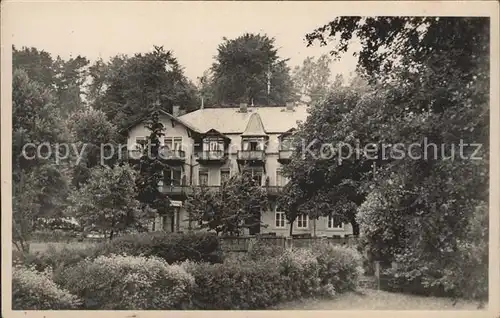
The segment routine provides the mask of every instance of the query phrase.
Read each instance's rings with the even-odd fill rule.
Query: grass
[[[58,250],[63,249],[61,248],[68,247],[74,249],[81,249],[85,248],[90,247],[96,244],[95,242],[72,242],[68,243],[64,242],[30,242],[30,252],[42,252],[48,249],[49,246],[52,246]]]
[[[373,290],[365,290],[359,293],[353,292],[346,293],[338,296],[333,299],[310,299],[285,303],[272,308],[279,310],[477,310],[478,303],[464,300],[458,301],[453,307],[453,301],[447,298],[429,297],[410,295]]]

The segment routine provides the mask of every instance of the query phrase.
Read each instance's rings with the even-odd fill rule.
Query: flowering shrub
[[[273,242],[274,240],[261,239],[257,239],[250,245],[247,254],[250,259],[254,260],[267,259],[270,257],[274,257],[278,256],[284,252],[285,248],[282,246],[277,245]]]
[[[363,263],[362,256],[354,249],[326,243],[314,244],[313,250],[318,264],[318,275],[321,279],[321,285],[326,285],[331,284],[337,292],[342,292],[350,290],[354,290],[358,287],[358,283],[363,273]]]
[[[57,282],[85,300],[84,308],[91,309],[121,310],[174,309],[184,309],[190,307],[191,296],[194,285],[194,278],[178,265],[168,265],[164,260],[154,257],[142,257],[109,255],[111,256],[100,256],[93,260],[87,259],[60,272],[56,277]]]
[[[279,268],[280,274],[283,278],[287,287],[287,293],[292,299],[304,296],[311,296],[320,293],[320,284],[321,280],[318,274],[318,263],[313,253],[307,249],[287,249],[279,258]]]
[[[286,298],[287,290],[287,286],[285,281],[278,270],[278,265],[275,260],[257,262],[249,260],[241,263],[232,262],[221,264],[217,264],[197,263],[187,262],[182,265],[188,272],[194,276],[197,287],[193,295],[193,304],[196,309],[208,310],[215,309],[221,310],[228,309],[262,309],[277,303]]]
[[[13,310],[39,310],[74,309],[78,308],[81,302],[77,297],[69,293],[68,291],[57,286],[52,279],[50,269],[43,272],[36,271],[33,267],[14,266],[12,276],[12,306]]]

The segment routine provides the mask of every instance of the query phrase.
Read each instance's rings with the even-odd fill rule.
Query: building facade
[[[191,230],[197,227],[189,219],[183,203],[194,187],[207,186],[215,189],[232,176],[246,170],[268,191],[270,206],[261,216],[262,226],[245,234],[273,233],[279,236],[289,236],[290,229],[284,213],[277,203],[277,197],[287,181],[280,171],[289,162],[292,151],[291,136],[299,121],[304,121],[307,116],[307,106],[290,103],[283,107],[249,107],[242,103],[239,108],[204,108],[179,116],[178,107],[174,107],[173,114],[162,113],[160,119],[165,128],[162,150],[168,154],[163,156],[171,168],[164,171],[164,179],[159,188],[173,200],[176,211],[173,216],[158,217],[152,227],[156,230],[162,230],[175,232]],[[310,220],[304,215],[298,217],[294,223],[293,234],[310,234],[314,236],[343,236],[352,234],[351,225],[343,223],[332,217],[321,217],[317,220]],[[139,152],[139,145],[145,142],[150,133],[142,121],[129,128],[128,135],[128,152]]]

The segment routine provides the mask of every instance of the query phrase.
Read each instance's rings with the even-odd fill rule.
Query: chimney
[[[294,111],[294,103],[292,102],[287,102],[286,105],[286,110],[289,111]]]
[[[180,106],[176,105],[173,106],[172,114],[174,117],[178,117],[180,114]]]
[[[247,103],[240,103],[240,112],[246,113],[247,111]]]

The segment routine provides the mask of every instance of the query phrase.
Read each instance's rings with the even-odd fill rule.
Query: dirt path
[[[286,303],[273,308],[280,310],[477,310],[477,303],[461,301],[454,306],[452,300],[446,298],[426,297],[408,295],[372,290],[366,290],[361,293],[347,293],[330,300],[319,299],[317,300],[308,300]]]

